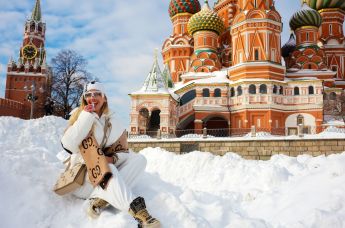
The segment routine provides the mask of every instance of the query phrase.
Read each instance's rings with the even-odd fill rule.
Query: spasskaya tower
[[[36,0],[31,17],[25,21],[23,41],[19,51],[18,59],[16,61],[11,57],[8,63],[7,68],[6,82],[5,99],[17,102],[19,107],[22,103],[21,116],[15,115],[26,119],[30,117],[36,118],[44,115],[43,107],[47,97],[50,93],[48,86],[50,82],[51,75],[46,62],[45,38],[46,24],[42,19],[40,0]]]

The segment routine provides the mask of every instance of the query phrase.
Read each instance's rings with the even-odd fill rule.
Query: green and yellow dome
[[[344,10],[345,10],[345,1],[343,0],[305,0],[306,3],[312,8],[316,10],[328,9],[333,8],[338,8]]]
[[[197,0],[171,0],[169,6],[169,14],[171,18],[180,13],[187,13],[194,14],[200,11],[201,7],[199,1]]]
[[[219,35],[224,31],[225,27],[223,22],[221,18],[212,10],[210,8],[207,0],[205,0],[205,3],[200,12],[197,13],[193,15],[190,19],[188,23],[188,27],[187,27],[189,34],[193,35],[196,32],[202,30],[208,30],[216,32]]]
[[[311,26],[320,27],[322,22],[322,18],[319,12],[309,7],[306,2],[304,2],[301,9],[294,14],[290,20],[290,28],[293,30],[295,30],[301,27],[306,26]]]

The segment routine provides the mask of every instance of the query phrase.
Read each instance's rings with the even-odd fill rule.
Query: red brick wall
[[[1,98],[0,99],[0,116],[12,116],[16,117],[23,118],[24,111],[24,107],[23,103],[7,99]]]

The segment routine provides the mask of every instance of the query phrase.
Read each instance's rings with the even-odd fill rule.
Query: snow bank
[[[259,227],[299,228],[306,227],[321,228],[325,227],[340,228],[345,227],[345,153],[326,157],[322,156],[314,158],[306,155],[293,158],[282,155],[274,155],[270,161],[256,161],[244,160],[236,154],[229,153],[222,157],[213,155],[209,153],[195,152],[179,156],[165,151],[159,148],[147,148],[140,152],[148,159],[147,168],[133,191],[145,197],[150,211],[163,222],[163,227],[181,227],[195,228],[204,227],[255,228]],[[63,166],[55,156],[61,149],[59,140],[67,123],[62,118],[50,117],[29,121],[6,117],[0,117],[0,146],[2,150],[0,162],[0,180],[2,181],[0,189],[0,213],[1,227],[11,228],[24,227],[28,228],[45,227],[65,227],[69,228],[92,227],[98,228],[113,227],[135,228],[136,224],[128,214],[111,209],[105,210],[97,220],[88,220],[83,210],[84,201],[70,197],[61,197],[54,194],[51,189]]]

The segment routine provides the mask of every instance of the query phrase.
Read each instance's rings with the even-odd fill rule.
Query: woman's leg
[[[143,173],[146,167],[147,161],[145,157],[143,155],[132,152],[128,152],[130,153],[118,153],[118,157],[119,159],[116,163],[115,165],[117,168],[121,176],[128,187],[131,188],[135,185],[137,181],[139,176]]]
[[[96,186],[90,197],[91,198],[99,198],[103,199],[113,206],[114,207],[122,211],[128,212],[129,206],[130,204],[135,198],[132,193],[130,188],[127,185],[117,169],[114,165],[109,165],[112,171],[113,175],[111,179],[109,180],[107,188],[104,191],[100,186]]]
[[[74,191],[73,194],[75,196],[82,199],[87,199],[92,193],[94,189],[94,188],[91,184],[88,178],[89,178],[87,172],[85,175],[84,184],[79,188]]]

